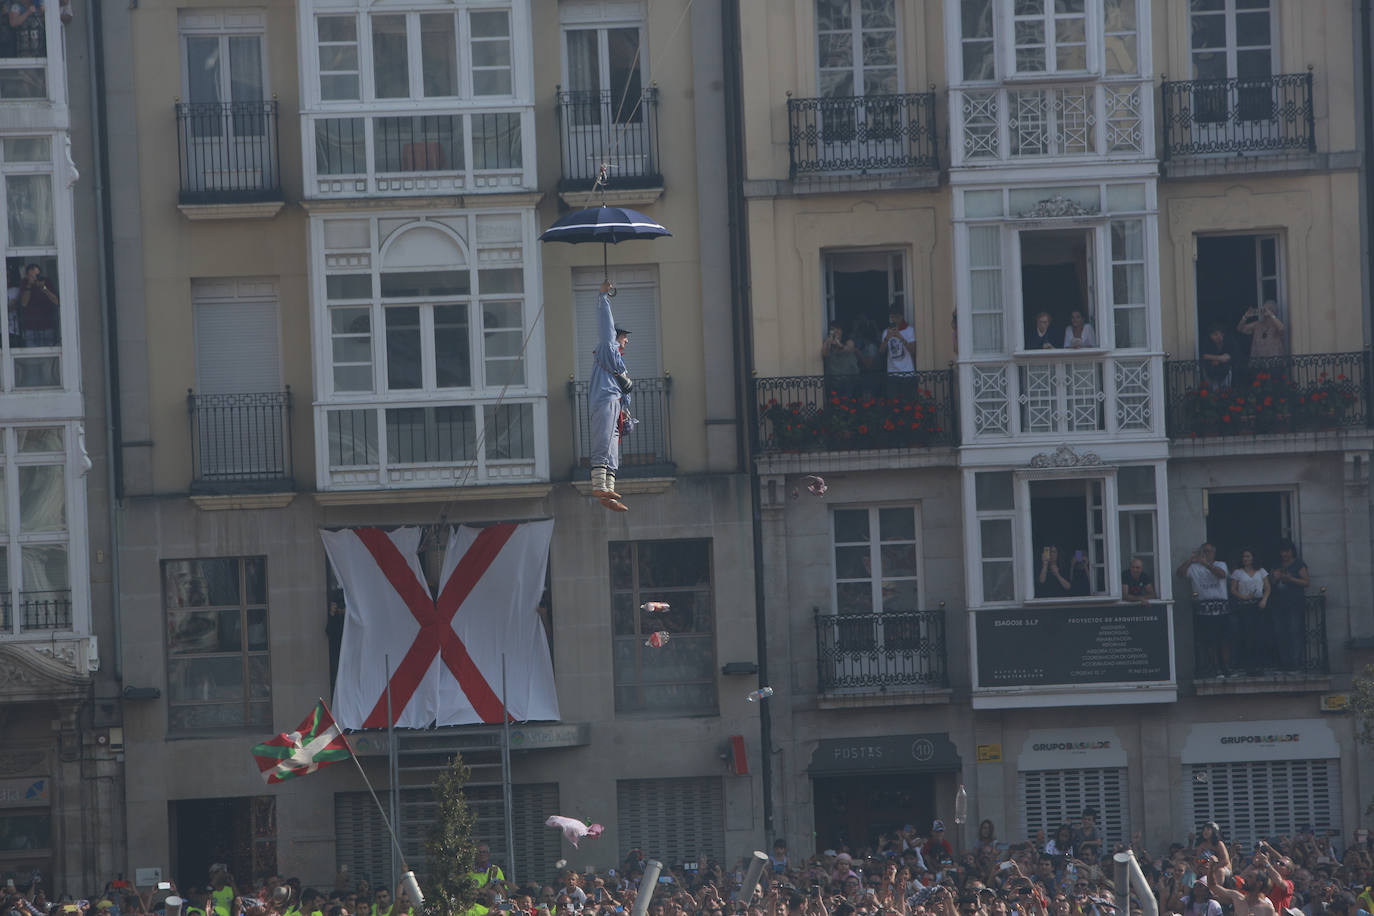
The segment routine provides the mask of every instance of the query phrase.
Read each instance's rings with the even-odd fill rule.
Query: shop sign
[[[999,743],[995,744],[981,744],[976,746],[977,763],[996,763],[1002,761],[1002,745]]]
[[[49,791],[50,780],[46,777],[27,777],[29,778],[0,780],[0,808],[48,806],[51,801]]]
[[[1114,728],[1065,728],[1046,730],[1033,730],[1028,733],[1017,761],[1018,770],[1027,771],[1095,768],[1118,768],[1127,766],[1127,755]]]
[[[1021,687],[1127,683],[1132,684],[1172,682],[1168,608],[1163,604],[1126,606],[1034,607],[976,612],[977,665],[978,687],[983,690]]]
[[[1181,762],[1185,764],[1201,763],[1250,762],[1270,760],[1307,760],[1340,758],[1340,747],[1328,722],[1315,719],[1301,720],[1263,720],[1244,722],[1198,723],[1191,727],[1181,752]]]
[[[961,762],[957,750],[946,733],[930,733],[821,740],[813,753],[808,772],[813,775],[877,772],[939,772],[960,770]]]

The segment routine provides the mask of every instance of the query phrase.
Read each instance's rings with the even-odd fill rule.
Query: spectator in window
[[[34,0],[6,0],[4,7],[8,26],[14,33],[14,46],[13,57],[42,58],[47,55],[43,4]]]
[[[1139,603],[1147,603],[1156,598],[1153,581],[1145,572],[1143,560],[1139,557],[1132,557],[1128,568],[1122,575],[1122,598],[1124,602]]]
[[[1239,567],[1230,573],[1230,593],[1233,600],[1232,611],[1233,626],[1237,633],[1242,655],[1241,662],[1250,674],[1258,674],[1265,665],[1272,641],[1269,631],[1268,605],[1270,594],[1270,585],[1267,571],[1257,565],[1253,550],[1246,548],[1241,551]]]
[[[1250,337],[1249,355],[1252,359],[1284,356],[1285,347],[1285,326],[1276,314],[1276,303],[1272,300],[1266,300],[1258,309],[1252,308],[1245,312],[1236,327],[1238,333]]]
[[[1042,548],[1040,568],[1036,579],[1035,598],[1051,598],[1062,597],[1072,594],[1073,583],[1061,573],[1059,566],[1059,552],[1057,546],[1050,545]]]
[[[1064,340],[1064,348],[1072,349],[1097,348],[1098,344],[1095,332],[1091,324],[1087,323],[1083,311],[1076,309],[1070,313],[1070,325],[1065,329]]]
[[[1305,651],[1305,588],[1311,583],[1307,564],[1298,556],[1294,542],[1284,538],[1279,545],[1279,563],[1271,575],[1273,596],[1271,616],[1274,623],[1274,632],[1279,651],[1279,666],[1284,671],[1298,671],[1303,666]]]
[[[888,396],[902,397],[910,393],[912,378],[915,372],[914,357],[916,346],[915,332],[904,318],[904,311],[900,305],[894,304],[889,308],[889,323],[882,340],[882,345],[885,351],[888,380]]]
[[[1219,324],[1214,323],[1209,327],[1206,339],[1202,343],[1200,355],[1201,372],[1204,383],[1213,390],[1225,390],[1231,388],[1233,363],[1233,348],[1225,333],[1225,329]]]
[[[833,396],[852,397],[856,390],[860,368],[859,363],[859,352],[853,339],[844,336],[841,322],[834,320],[829,323],[828,333],[822,344],[821,350],[827,389]]]
[[[24,347],[57,346],[60,342],[58,331],[58,315],[59,299],[48,278],[42,275],[39,264],[28,264],[20,288],[19,301]]]
[[[1085,549],[1076,549],[1070,561],[1070,578],[1069,594],[1073,596],[1086,596],[1092,593],[1091,581],[1088,566],[1088,562]]]
[[[1195,599],[1195,638],[1211,670],[1204,674],[1225,677],[1230,674],[1231,654],[1230,612],[1227,585],[1228,569],[1225,563],[1215,558],[1215,546],[1204,542],[1176,570],[1178,577],[1188,580]]]
[[[1048,312],[1042,311],[1035,316],[1035,322],[1033,326],[1028,328],[1026,332],[1025,349],[1030,350],[1055,349],[1055,332],[1051,326],[1051,317]]]

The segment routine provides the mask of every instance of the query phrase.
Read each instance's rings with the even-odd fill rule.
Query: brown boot
[[[608,496],[602,496],[599,500],[602,506],[612,511],[619,512],[627,512],[629,507],[622,503],[619,499]]]
[[[593,467],[591,471],[591,497],[599,499],[605,498],[620,499],[620,494],[614,491],[614,479],[605,467]]]

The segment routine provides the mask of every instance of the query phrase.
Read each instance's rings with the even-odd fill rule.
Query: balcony
[[[818,689],[821,694],[863,694],[943,690],[949,687],[946,657],[945,611],[941,611],[889,611],[865,614],[815,614],[818,669]]]
[[[566,195],[591,191],[595,186],[601,166],[606,165],[608,187],[613,192],[636,191],[635,200],[652,202],[661,192],[663,181],[659,143],[659,94],[656,88],[645,88],[638,98],[629,100],[629,111],[622,110],[626,102],[608,90],[567,91],[559,88],[556,93],[562,171],[558,191]],[[651,195],[644,194],[649,188],[655,192]]]
[[[1294,680],[1323,679],[1329,674],[1326,622],[1326,587],[1321,587],[1318,594],[1305,595],[1302,620],[1283,620],[1272,600],[1267,610],[1235,601],[1209,601],[1193,598],[1194,630],[1194,680],[1208,683],[1199,685],[1199,692],[1215,693],[1222,684],[1239,686],[1249,692],[1282,689]],[[1228,614],[1234,634],[1223,637],[1229,645],[1230,657],[1224,660],[1216,652],[1208,637],[1227,624],[1213,622],[1229,620],[1220,614]],[[1237,620],[1247,620],[1245,626],[1234,626]],[[1223,661],[1227,663],[1227,671],[1218,667]]]
[[[1161,90],[1164,128],[1163,160],[1166,174],[1172,177],[1219,172],[1273,169],[1294,158],[1309,161],[1317,154],[1313,96],[1313,75],[1310,71],[1298,74],[1283,74],[1253,79],[1223,79],[1163,82]]]
[[[238,209],[222,215],[245,216],[272,216],[280,209],[282,198],[276,100],[253,102],[177,103],[176,108],[180,182],[179,202],[189,218],[205,218],[217,215],[207,207],[230,205]]]
[[[1015,435],[1040,435],[1053,437],[1088,435],[1096,439],[1106,435],[1154,433],[1156,421],[1154,384],[1158,364],[1149,357],[1110,356],[1103,352],[1077,351],[1076,355],[1051,359],[1019,357],[1014,363],[973,364],[966,367],[970,397],[972,442],[989,441]]]
[[[307,197],[325,199],[373,196],[423,196],[522,190],[533,185],[533,155],[526,155],[525,142],[533,140],[533,109],[504,110],[331,116],[310,115],[305,118],[304,139],[314,147],[314,156],[305,156]]]
[[[632,431],[623,435],[620,444],[620,466],[617,472],[617,478],[669,477],[675,474],[676,466],[672,459],[670,395],[672,378],[666,376],[662,378],[635,379],[631,400],[631,412],[638,422]],[[588,473],[591,435],[588,405],[588,383],[584,381],[568,381],[568,392],[573,414],[572,420],[577,452],[573,475],[585,477]]]
[[[939,162],[935,93],[912,93],[908,94],[857,97],[789,98],[787,102],[789,127],[788,138],[791,179],[847,175],[895,174],[925,171],[938,174]],[[932,175],[929,185],[933,186],[939,178]]]
[[[317,408],[317,452],[321,490],[354,490],[423,488],[547,481],[547,411],[544,397],[470,399],[462,403],[424,403],[371,404]]]
[[[766,377],[753,379],[759,421],[754,433],[754,449],[761,455],[796,453],[852,453],[884,450],[900,454],[958,445],[958,431],[953,370],[930,370],[903,377],[867,374],[845,378],[818,376]]]
[[[952,144],[951,149],[952,168],[993,166],[1012,161],[1064,158],[1137,158],[1154,155],[1149,138],[1150,109],[1148,91],[1142,82],[1117,81],[1046,86],[1009,86],[950,90]]]
[[[19,595],[19,621],[21,632],[61,630],[70,630],[72,626],[72,597],[70,589],[61,590],[21,591]],[[0,609],[0,631],[12,632],[14,624],[11,614],[12,610],[9,595],[5,594]]]
[[[1298,355],[1247,360],[1236,364],[1225,386],[1209,385],[1198,360],[1172,360],[1165,363],[1168,397],[1167,424],[1171,439],[1284,435],[1352,429],[1370,428],[1371,373],[1369,351]]]
[[[294,490],[291,444],[291,393],[289,387],[285,391],[275,392],[198,395],[188,390],[193,475],[191,491],[198,494],[221,494],[287,492]]]

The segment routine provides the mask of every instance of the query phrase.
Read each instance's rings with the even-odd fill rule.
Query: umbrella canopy
[[[614,244],[628,240],[659,238],[672,235],[666,228],[638,211],[602,205],[598,207],[572,211],[561,218],[541,234],[540,240],[546,242],[555,241],[571,243],[598,242],[605,244]]]

